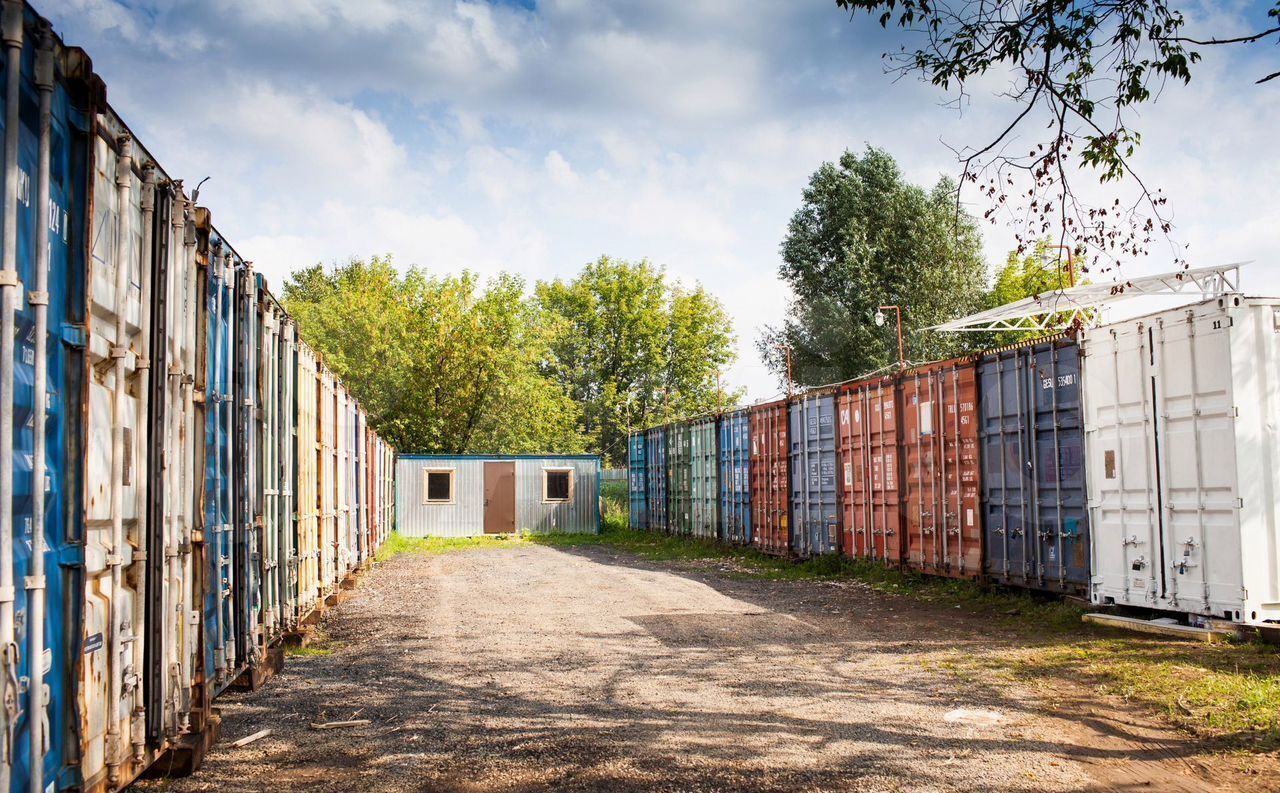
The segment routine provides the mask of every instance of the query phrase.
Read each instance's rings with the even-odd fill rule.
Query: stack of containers
[[[690,423],[690,533],[695,536],[713,539],[719,537],[719,525],[718,512],[719,492],[717,474],[718,464],[716,422],[713,417],[702,417]]]
[[[899,451],[900,425],[896,379],[889,377],[880,377],[842,386],[837,397],[839,459],[843,462],[840,480],[843,531],[842,551],[851,557],[875,560],[893,566],[900,564],[903,558],[901,541],[904,535],[904,513],[901,507],[901,456]]]
[[[915,368],[900,375],[905,475],[903,496],[906,506],[906,566],[922,572],[953,577],[979,577],[982,572],[982,528],[980,524],[977,401],[976,372],[973,361],[958,359]]]
[[[978,361],[983,520],[985,531],[985,572],[993,582],[1085,596],[1089,585],[1089,535],[1085,501],[1084,429],[1080,387],[1080,353],[1074,340],[1063,338],[1004,348],[984,354]]]
[[[647,507],[646,460],[646,447],[644,432],[633,432],[628,435],[628,464],[627,468],[629,499],[629,526],[633,529],[648,529]]]
[[[839,548],[839,511],[836,478],[836,442],[835,397],[832,392],[804,394],[790,403],[790,491],[792,520],[791,549],[798,556],[807,557],[837,552]]]
[[[790,443],[788,435],[789,418],[787,399],[751,406],[749,412],[751,452],[749,468],[753,526],[752,537],[754,547],[764,552],[776,555],[787,555],[792,551],[789,524],[790,502]]]
[[[749,415],[745,408],[724,413],[718,418],[719,461],[720,539],[735,545],[750,545],[752,541],[751,514],[749,491],[750,429]]]

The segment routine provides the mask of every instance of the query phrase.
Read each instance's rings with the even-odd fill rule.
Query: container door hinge
[[[86,344],[85,337],[85,330],[83,325],[71,323],[63,323],[61,327],[61,336],[64,343],[74,348],[84,348]]]

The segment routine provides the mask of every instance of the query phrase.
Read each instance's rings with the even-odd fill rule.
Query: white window
[[[452,504],[454,500],[454,469],[436,469],[425,469],[423,475],[423,504]]]
[[[566,502],[572,500],[574,482],[573,469],[550,469],[544,469],[544,478],[543,499],[544,503]]]

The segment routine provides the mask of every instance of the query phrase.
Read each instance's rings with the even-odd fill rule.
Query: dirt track
[[[980,652],[993,641],[974,620],[852,585],[746,580],[643,563],[603,548],[560,549],[515,545],[435,556],[403,555],[366,575],[355,597],[331,614],[325,625],[336,647],[332,655],[289,658],[284,672],[258,692],[224,699],[224,738],[197,775],[172,783],[148,783],[147,788],[181,791],[656,790],[805,790],[928,791],[1229,790],[1230,781],[1211,784],[1190,740],[1125,711],[1074,698],[1081,692],[1053,691],[1060,708],[1052,718],[1029,692],[960,681],[924,662],[932,651],[960,646]],[[995,711],[1003,721],[987,726],[946,719],[956,709]],[[370,726],[320,731],[311,723],[355,718],[371,720]],[[233,750],[228,742],[266,727],[273,735]]]

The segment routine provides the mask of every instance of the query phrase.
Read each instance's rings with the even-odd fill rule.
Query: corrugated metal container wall
[[[277,529],[280,536],[275,576],[280,593],[281,626],[286,630],[297,627],[290,619],[297,609],[296,573],[297,543],[293,520],[296,509],[293,479],[297,414],[295,410],[296,372],[295,358],[296,354],[295,325],[282,313],[276,320],[280,325],[280,351],[276,364],[280,382],[278,401],[279,419],[276,436],[279,447],[276,480],[279,491],[276,517]]]
[[[1230,295],[1191,306],[1088,330],[1082,340],[1088,495],[1093,544],[1092,599],[1098,603],[1112,603],[1207,615],[1256,624],[1280,621],[1280,480],[1275,428],[1280,425],[1280,333],[1280,301]]]
[[[361,473],[360,412],[358,404],[353,396],[347,391],[348,421],[348,475],[347,484],[349,511],[349,540],[348,571],[356,569],[362,557],[360,490]]]
[[[767,553],[784,555],[790,553],[789,517],[790,513],[789,434],[789,421],[787,400],[780,400],[775,402],[752,406],[749,410],[751,441],[751,456],[749,470],[754,546]]]
[[[335,587],[337,582],[337,550],[338,544],[337,521],[337,490],[336,421],[337,399],[333,374],[320,362],[318,413],[319,458],[320,550],[320,585],[319,594],[322,598]]]
[[[319,390],[319,376],[315,355],[305,343],[298,341],[296,356],[296,388],[297,422],[295,452],[294,487],[296,494],[295,531],[297,550],[295,565],[298,597],[296,621],[300,621],[313,611],[321,594],[321,562],[322,552],[320,522],[321,506],[320,473],[322,453],[318,436],[320,395]]]
[[[835,398],[832,393],[800,396],[790,404],[792,549],[798,556],[805,557],[839,552],[839,511],[837,485]]]
[[[667,531],[667,509],[668,487],[666,431],[665,427],[657,427],[645,431],[646,460],[647,528],[651,530]]]
[[[1089,583],[1089,534],[1085,501],[1084,438],[1080,392],[1080,356],[1076,342],[1064,339],[1021,346],[986,354],[978,362],[978,383],[982,469],[983,517],[986,537],[985,572],[996,582],[1039,589],[1085,594]]]
[[[851,557],[873,559],[895,567],[903,559],[901,539],[904,535],[904,514],[901,507],[901,458],[898,442],[900,436],[897,382],[889,376],[843,386],[837,396],[839,458],[841,462],[840,488],[843,513],[842,551]]]
[[[647,528],[646,492],[645,436],[641,431],[628,434],[628,481],[629,525],[631,529],[639,530]]]
[[[28,728],[31,714],[44,714],[46,732],[55,738],[38,767],[50,786],[79,759],[80,748],[72,737],[79,728],[75,674],[82,654],[80,568],[74,561],[82,554],[83,496],[96,487],[85,480],[84,406],[87,373],[83,340],[71,332],[85,324],[87,206],[83,165],[91,114],[74,103],[67,88],[73,77],[57,72],[51,96],[51,133],[46,141],[50,158],[44,169],[37,164],[39,115],[24,113],[19,118],[18,166],[36,182],[48,184],[48,232],[36,200],[16,202],[17,228],[16,284],[2,289],[12,302],[3,331],[13,377],[0,384],[0,398],[13,407],[11,446],[3,451],[12,497],[5,506],[12,536],[7,548],[16,585],[12,591],[12,626],[28,626],[24,636],[5,637],[18,645],[9,685],[40,679],[39,684],[10,691],[17,725],[0,708],[0,726],[12,740],[11,768],[3,768],[11,790],[26,791],[33,763]],[[31,91],[34,40],[24,39],[20,91]],[[35,254],[38,239],[48,242],[48,270],[43,271]],[[30,590],[22,585],[23,577],[44,575],[44,590]],[[44,552],[35,552],[27,539],[42,538]],[[7,101],[7,86],[0,80],[0,97]],[[44,292],[48,302],[25,299]],[[44,702],[30,694],[33,690],[42,692]],[[34,524],[39,534],[26,534]]]
[[[349,446],[350,438],[348,401],[345,389],[335,374],[334,379],[334,398],[335,516],[335,559],[334,584],[342,580],[350,566],[351,531],[350,527],[349,474]]]
[[[975,577],[982,574],[982,535],[980,503],[975,364],[971,361],[954,360],[921,367],[904,373],[900,379],[903,434],[907,544],[907,565],[922,572],[955,577]]]
[[[145,450],[148,370],[137,365],[149,357],[150,250],[144,250],[150,239],[151,207],[142,208],[144,184],[133,166],[133,143],[125,138],[118,151],[100,134],[93,139],[93,216],[89,294],[88,349],[92,376],[89,380],[84,625],[84,656],[80,683],[83,708],[81,731],[84,753],[81,766],[87,783],[110,778],[129,778],[140,769],[129,769],[134,760],[134,739],[144,735],[142,687],[127,685],[125,678],[143,668],[147,568],[140,558],[147,536],[146,485],[149,475]]]
[[[467,537],[485,534],[485,462],[514,462],[515,530],[542,533],[596,533],[599,529],[599,458],[594,456],[517,457],[501,456],[400,455],[396,461],[396,520],[398,531],[408,537]],[[568,501],[548,501],[545,497],[545,478],[547,470],[571,470],[570,495]],[[448,500],[428,502],[426,486],[429,473],[450,473],[452,491]]]
[[[719,536],[718,504],[719,500],[716,419],[708,417],[696,420],[689,425],[690,439],[690,497],[691,507],[690,532],[695,536],[714,539]]]
[[[395,504],[396,483],[395,474],[395,450],[388,444],[384,444],[384,480],[383,484],[385,504],[384,533],[383,541],[396,529]]]
[[[748,545],[752,543],[751,524],[749,465],[750,453],[750,424],[747,410],[743,409],[723,414],[718,421],[719,459],[720,537],[726,541],[738,545]]]
[[[292,395],[293,369],[291,358],[292,325],[283,310],[268,291],[264,277],[257,275],[258,300],[263,319],[259,379],[263,419],[260,449],[263,489],[262,533],[263,615],[264,630],[267,643],[274,641],[287,626],[294,607],[288,562],[294,553],[291,501],[291,483],[294,405]]]
[[[667,426],[666,431],[667,453],[667,531],[672,534],[688,535],[691,529],[692,495],[692,478],[691,437],[689,424],[675,423]]]
[[[261,571],[259,565],[261,554],[261,469],[259,464],[261,419],[258,401],[258,346],[259,326],[254,275],[248,264],[237,257],[235,263],[235,288],[236,316],[234,324],[235,352],[235,396],[233,450],[238,475],[233,482],[236,503],[235,522],[234,563],[236,663],[229,668],[228,676],[232,679],[258,657],[263,644],[261,632]]]

